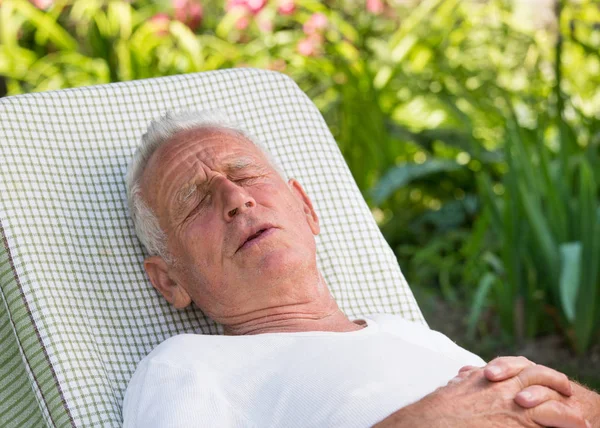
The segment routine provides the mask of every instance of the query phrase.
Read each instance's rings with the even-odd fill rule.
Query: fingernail
[[[525,399],[525,400],[530,401],[533,397],[531,393],[527,391],[522,391],[524,392],[519,392],[519,395]]]
[[[491,374],[495,376],[497,376],[501,374],[502,373],[502,369],[500,367],[496,366],[488,366],[488,369]]]

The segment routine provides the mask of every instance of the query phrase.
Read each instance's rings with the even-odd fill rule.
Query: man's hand
[[[471,367],[463,368],[456,377],[449,382],[447,386],[440,388],[420,401],[401,409],[379,423],[376,427],[428,427],[461,428],[500,427],[505,428],[528,427],[585,428],[589,427],[581,412],[580,403],[571,396],[572,388],[566,376],[547,368],[530,364],[520,370],[514,369],[518,373],[501,381],[497,377],[491,383],[484,373],[484,369]],[[534,386],[546,387],[549,398],[531,407],[523,407],[515,401],[517,395],[522,391],[532,392],[529,388]],[[493,368],[487,367],[487,373],[494,373]]]
[[[512,377],[521,375],[524,371],[531,370],[533,366],[544,368],[542,369],[554,371],[543,366],[537,366],[532,362],[523,357],[502,357],[492,360],[484,369],[484,375],[490,381],[494,382],[503,381]],[[558,373],[564,377],[570,385],[571,394],[580,404],[583,415],[590,423],[593,428],[600,428],[600,395],[574,382],[570,382],[566,376]],[[524,389],[516,395],[515,402],[525,408],[531,408],[539,405],[549,400],[557,398],[556,392],[544,387],[540,385],[532,385]],[[473,368],[469,366],[463,368],[458,373],[470,371]],[[561,390],[566,392],[566,386],[563,379],[561,383]]]

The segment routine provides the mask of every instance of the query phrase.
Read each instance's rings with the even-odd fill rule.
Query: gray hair
[[[157,120],[152,121],[144,135],[129,165],[126,177],[127,198],[129,209],[135,228],[136,234],[150,255],[159,255],[169,263],[173,261],[167,249],[166,235],[160,226],[157,216],[143,199],[140,179],[148,162],[155,151],[179,132],[195,129],[214,128],[232,131],[244,137],[258,147],[281,177],[287,182],[286,176],[279,164],[263,145],[245,129],[232,121],[222,112],[215,110],[205,111],[184,111],[176,113],[169,112],[164,116]]]

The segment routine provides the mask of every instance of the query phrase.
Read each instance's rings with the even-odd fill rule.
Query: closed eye
[[[240,184],[252,184],[260,179],[264,177],[264,175],[256,175],[258,176],[253,176],[237,178],[232,178],[232,182],[233,181]]]
[[[192,210],[186,218],[187,221],[189,219],[200,211],[201,211],[205,204],[209,201],[210,195],[209,193],[208,193],[204,195],[204,196]]]
[[[254,182],[256,178],[254,177],[248,177],[246,178],[236,179],[235,182],[237,183],[246,184],[250,184]]]

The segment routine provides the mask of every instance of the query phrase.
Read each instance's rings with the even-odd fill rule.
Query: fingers
[[[515,397],[514,401],[523,408],[532,408],[544,402],[552,400],[559,401],[564,398],[561,394],[547,387],[536,385],[532,385],[519,392]]]
[[[474,366],[468,365],[461,368],[460,368],[458,373],[454,378],[449,381],[448,380],[448,384],[460,383],[462,380],[466,379],[473,370],[478,370],[481,368]]]
[[[548,387],[566,396],[571,396],[572,392],[570,381],[566,375],[550,368],[540,365],[533,365],[525,369],[516,376],[516,378],[520,383],[523,389],[533,385],[539,385]]]
[[[490,362],[484,369],[484,376],[489,380],[495,382],[502,381],[516,376],[523,388],[533,385],[540,385],[549,387],[567,396],[572,395],[571,385],[567,376],[550,368],[540,365],[535,364],[524,357],[499,357]]]
[[[591,425],[583,417],[579,410],[557,401],[551,400],[552,401],[547,401],[529,410],[531,419],[538,424],[544,426],[551,426],[557,428],[591,428]]]
[[[535,364],[526,358],[521,356],[516,357],[499,357],[491,361],[484,369],[484,374],[487,379],[491,381],[502,381],[513,377],[519,374],[522,370]]]

